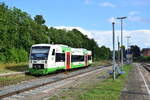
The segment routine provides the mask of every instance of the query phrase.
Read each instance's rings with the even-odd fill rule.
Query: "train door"
[[[70,65],[71,63],[70,64],[71,58],[70,60],[71,56],[70,58],[70,52],[66,52],[66,69],[70,69]]]
[[[85,66],[88,66],[88,55],[85,55]]]
[[[55,48],[53,48],[51,54],[51,58],[48,60],[51,60],[47,62],[51,64],[47,67],[56,67],[56,60],[55,62],[56,57],[55,59],[56,53],[55,52]]]

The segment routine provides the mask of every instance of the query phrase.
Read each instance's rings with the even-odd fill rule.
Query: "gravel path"
[[[125,86],[121,94],[121,100],[150,100],[149,94],[147,90],[147,88],[143,79],[142,75],[144,75],[144,78],[146,80],[146,84],[148,81],[148,85],[150,85],[149,83],[150,83],[150,81],[149,81],[150,77],[148,77],[149,79],[145,78],[146,77],[148,76],[145,74],[150,74],[150,73],[146,71],[143,67],[138,65],[139,64],[134,64],[133,69],[130,71],[128,76],[127,79]]]

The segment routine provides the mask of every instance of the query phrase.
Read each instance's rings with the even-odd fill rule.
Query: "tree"
[[[101,55],[99,55],[101,59],[110,59],[111,57],[111,53],[110,49],[105,47],[106,46],[102,46],[100,49],[99,54]]]
[[[22,62],[24,62],[28,60],[28,56],[29,54],[30,48],[33,44],[53,42],[56,44],[62,44],[67,45],[71,47],[78,48],[84,48],[92,51],[92,55],[95,60],[100,59],[106,59],[110,58],[111,52],[110,54],[110,49],[103,46],[100,48],[95,40],[93,39],[88,38],[88,36],[83,34],[79,30],[75,29],[74,29],[70,31],[63,29],[48,28],[45,24],[44,26],[45,21],[42,15],[36,15],[33,20],[30,15],[25,12],[24,12],[17,8],[13,7],[14,8],[9,8],[3,3],[1,4],[0,5],[0,15],[3,15],[1,16],[0,17],[0,62],[2,63],[13,62],[17,63]]]
[[[140,49],[141,48],[136,45],[132,45],[131,48],[131,52],[133,55],[133,59],[135,59],[141,55]]]
[[[34,19],[36,23],[41,25],[45,23],[45,21],[42,15],[36,15],[34,18]]]

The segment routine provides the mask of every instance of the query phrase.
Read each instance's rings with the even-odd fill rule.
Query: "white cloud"
[[[99,46],[106,45],[104,46],[111,48],[112,50],[112,31],[110,30],[106,31],[94,30],[86,30],[80,27],[68,27],[62,26],[58,26],[54,28],[61,29],[65,29],[70,30],[74,29],[74,28],[79,30],[80,31],[84,34],[86,35],[90,38],[94,38],[94,39],[98,44]],[[150,47],[150,30],[126,30],[124,31],[123,32],[123,37],[124,45],[127,46],[127,39],[124,37],[128,36],[132,36],[131,37],[130,41],[131,45],[135,45],[135,44],[141,47],[141,48],[145,48]],[[120,30],[116,30],[115,32],[116,42],[116,49],[117,47],[117,36],[121,37],[120,36]]]
[[[111,23],[116,21],[117,20],[113,17],[112,17],[107,20]]]
[[[120,20],[118,20],[114,17],[112,17],[107,20],[109,23],[115,22],[115,24],[119,24],[120,26]],[[125,23],[124,22],[124,24],[125,24]]]
[[[141,13],[138,11],[130,11],[129,14],[129,16],[133,16],[136,15]]]
[[[117,6],[109,2],[105,2],[98,4],[103,7],[115,7]]]
[[[68,30],[77,29],[78,30],[85,35],[86,35],[90,38],[94,38],[92,37],[92,33],[80,27],[73,27],[61,26],[54,26],[54,28],[59,29],[64,29]]]
[[[129,21],[140,22],[142,21],[142,18],[139,16],[128,16],[128,19]]]
[[[150,47],[150,38],[149,40],[150,36],[150,30],[133,30],[131,31],[124,31],[123,34],[124,45],[127,46],[127,41],[125,37],[127,36],[131,36],[130,43],[131,41],[131,45],[135,45],[135,44],[141,47],[141,48]],[[100,46],[104,45],[112,49],[112,31],[105,31],[93,30],[88,31],[92,33],[94,34],[92,34],[94,38],[98,43]],[[117,30],[115,31],[116,35],[115,33],[116,37],[115,35],[116,39],[116,49],[117,47],[117,36],[121,37],[120,36],[120,30]]]
[[[92,26],[97,26],[97,24],[92,24]]]
[[[137,11],[130,11],[128,14],[128,19],[129,21],[140,22],[142,18],[138,15],[140,13]]]
[[[148,18],[143,18],[139,16],[128,16],[128,20],[131,21],[136,22],[140,22],[150,24],[150,19]]]
[[[86,5],[90,4],[90,1],[92,0],[86,0],[84,1]]]
[[[128,20],[134,22],[139,22],[146,23],[150,24],[150,19],[148,18],[144,18],[138,15],[141,13],[137,11],[132,11],[130,12],[129,12],[128,16]]]

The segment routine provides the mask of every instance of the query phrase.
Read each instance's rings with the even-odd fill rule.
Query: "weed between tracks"
[[[113,79],[110,77],[106,79],[105,79],[102,81],[98,80],[100,81],[91,82],[91,84],[88,83],[81,85],[80,89],[84,89],[84,92],[80,91],[76,91],[72,92],[74,90],[69,90],[64,92],[66,93],[60,96],[54,96],[49,99],[50,100],[119,100],[120,98],[122,88],[123,89],[125,82],[126,77],[131,69],[133,67],[130,65],[125,65],[124,68],[125,72],[126,73],[120,76],[115,80],[111,80]],[[86,84],[86,88],[85,86]]]

